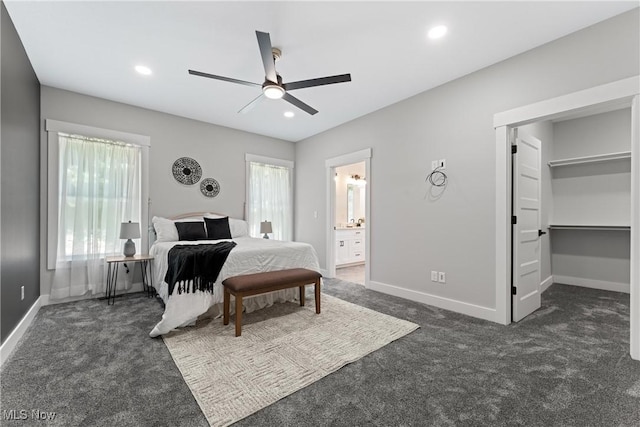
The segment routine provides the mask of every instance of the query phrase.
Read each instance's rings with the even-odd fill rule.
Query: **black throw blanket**
[[[172,295],[176,284],[178,285],[178,294],[200,291],[213,293],[213,286],[231,250],[236,246],[236,242],[222,242],[215,244],[176,245],[168,252],[168,267],[165,280],[169,287],[169,295]]]

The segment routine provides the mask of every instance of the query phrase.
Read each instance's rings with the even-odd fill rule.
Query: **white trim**
[[[623,105],[631,105],[632,98],[637,94],[640,83],[640,75],[602,85],[524,106],[498,113],[494,115],[494,128],[505,126],[523,125],[544,120],[550,120],[571,114],[605,104],[616,104],[619,108]]]
[[[510,155],[506,158],[505,153],[511,143],[507,137],[509,129],[543,120],[555,119],[577,113],[597,110],[604,106],[623,105],[631,106],[632,114],[631,145],[631,232],[630,321],[630,354],[633,359],[640,360],[640,184],[640,137],[639,122],[640,105],[638,99],[640,92],[640,75],[629,78],[495,114],[494,125],[496,132],[496,293],[496,306],[498,323],[510,322],[510,300],[505,305],[505,297],[510,296],[511,267],[510,262],[505,262],[505,256],[509,251],[510,246],[509,233],[505,233],[505,228],[511,221],[510,189],[511,181],[511,172]]]
[[[335,222],[335,181],[334,179],[336,167],[357,163],[365,162],[365,176],[367,180],[367,184],[365,188],[365,216],[367,224],[365,228],[365,282],[364,286],[367,287],[370,279],[371,229],[371,189],[372,181],[371,166],[372,148],[367,148],[359,151],[342,155],[325,160],[326,174],[326,223],[327,229],[325,238],[326,250],[325,252],[326,256],[325,266],[327,277],[334,278],[336,273],[335,254],[334,250],[336,237]]]
[[[551,275],[548,277],[540,283],[539,291],[542,293],[548,289],[554,282],[554,277],[555,276]]]
[[[512,196],[511,189],[512,182],[511,177],[511,166],[512,160],[511,151],[510,130],[506,127],[499,127],[496,132],[496,229],[496,321],[504,325],[511,323],[511,293],[504,291],[510,289],[511,283],[511,238],[512,230],[511,221],[505,220],[505,214],[511,217],[511,200]]]
[[[245,156],[245,162],[254,162],[273,165],[279,166],[286,167],[293,170],[295,165],[294,161],[269,157],[265,156],[257,155],[246,153]]]
[[[362,150],[342,155],[325,160],[325,167],[333,167],[346,165],[356,163],[363,161],[372,157],[372,148],[367,148]],[[369,175],[365,175],[368,181],[370,177]]]
[[[555,283],[576,286],[595,289],[625,293],[629,294],[630,290],[630,286],[629,283],[625,283],[605,281],[569,276],[553,275],[553,282]]]
[[[33,304],[10,334],[5,340],[0,347],[0,366],[2,366],[12,353],[34,319],[40,308],[45,304],[42,302],[49,299],[41,295]]]
[[[422,303],[455,312],[481,319],[496,322],[496,310],[491,308],[476,305],[464,302],[417,291],[370,280],[368,288],[379,292]]]
[[[632,154],[631,165],[631,214],[630,247],[631,266],[630,273],[630,345],[631,349],[630,352],[633,359],[640,360],[640,125],[639,121],[640,113],[640,96],[636,95],[633,99],[631,113],[632,117],[631,140],[631,150]]]
[[[149,147],[151,145],[149,136],[101,128],[59,121],[50,119],[45,119],[45,130],[48,132],[62,132],[72,134],[76,134],[89,137],[101,138],[124,142],[131,143],[137,145]]]

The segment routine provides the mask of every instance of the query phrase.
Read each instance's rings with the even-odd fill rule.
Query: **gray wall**
[[[150,215],[169,216],[185,212],[208,211],[223,213],[238,218],[243,218],[245,195],[245,153],[249,153],[290,160],[295,159],[295,148],[293,143],[218,126],[176,116],[54,88],[43,86],[41,100],[41,120],[50,119],[150,136],[151,144],[150,153],[149,192],[152,202]],[[199,162],[203,170],[203,177],[213,177],[221,184],[221,192],[216,198],[207,198],[201,194],[197,185],[187,187],[178,183],[172,176],[171,167],[176,159],[183,156],[192,157]],[[42,294],[48,294],[53,276],[46,268],[44,246],[46,234],[46,218],[44,214],[41,225],[43,230],[42,275]],[[46,136],[43,130],[41,142],[46,143]],[[42,169],[43,179],[46,179],[46,170]],[[43,201],[47,194],[43,191]]]
[[[507,60],[300,142],[296,145],[296,239],[313,243],[325,267],[326,202],[325,159],[372,147],[371,176],[367,176],[371,189],[371,217],[366,219],[371,230],[371,280],[403,288],[490,308],[495,307],[495,136],[492,123],[494,113],[640,74],[639,12],[635,9],[628,12]],[[446,158],[449,185],[440,199],[433,201],[427,197],[428,187],[425,181],[432,160]],[[429,282],[429,270],[446,271],[448,280],[445,285]],[[314,219],[314,210],[320,214]]]
[[[39,180],[39,129],[40,85],[3,2],[1,5],[1,107],[1,243],[0,290],[1,312],[1,341],[3,342],[40,295],[39,274]],[[25,298],[21,301],[21,286],[25,286]]]
[[[552,168],[552,186],[554,210],[553,224],[630,225],[631,176],[629,159],[607,162]],[[625,284],[627,289],[630,282],[630,235],[628,231],[553,230],[552,235],[552,259],[554,275],[594,281]],[[631,110],[626,109],[554,123],[553,128],[554,141],[553,148],[553,159],[569,158],[627,151],[631,150]],[[571,284],[580,284],[579,280],[570,280]]]

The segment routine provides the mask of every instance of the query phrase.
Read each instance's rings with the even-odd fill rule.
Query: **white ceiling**
[[[298,141],[336,126],[638,6],[638,1],[536,2],[247,2],[124,1],[76,2],[4,0],[41,84],[68,90],[291,141]],[[238,110],[260,94],[260,89],[188,75],[189,69],[260,83],[265,79],[254,30],[269,32],[273,46],[282,49],[283,57],[275,66],[286,82],[351,72],[353,82],[296,90],[292,94],[318,110],[318,114],[311,116],[281,100],[266,100],[246,114],[237,114]],[[445,38],[435,41],[426,38],[427,29],[437,24],[446,24],[450,30]],[[152,76],[144,77],[134,72],[133,67],[140,63],[153,69]],[[282,117],[287,110],[296,112],[294,119]]]

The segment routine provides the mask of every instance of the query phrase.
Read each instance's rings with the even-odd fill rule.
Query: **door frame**
[[[495,114],[493,123],[496,137],[496,227],[495,231],[496,243],[496,291],[496,323],[511,324],[511,239],[512,229],[511,220],[512,182],[511,135],[514,128],[535,122],[571,116],[582,113],[597,113],[611,110],[617,107],[623,108],[631,107],[631,211],[630,234],[631,247],[630,290],[630,354],[633,359],[640,360],[640,131],[639,127],[640,101],[640,75],[628,78]]]
[[[369,287],[370,273],[370,269],[371,223],[371,186],[372,182],[371,175],[371,163],[372,149],[369,148],[358,151],[349,153],[325,160],[326,176],[326,204],[327,208],[326,217],[326,276],[331,278],[335,277],[336,272],[335,253],[336,229],[335,231],[335,212],[336,198],[335,171],[336,167],[343,166],[356,163],[365,162],[365,177],[367,181],[365,189],[365,287]]]

